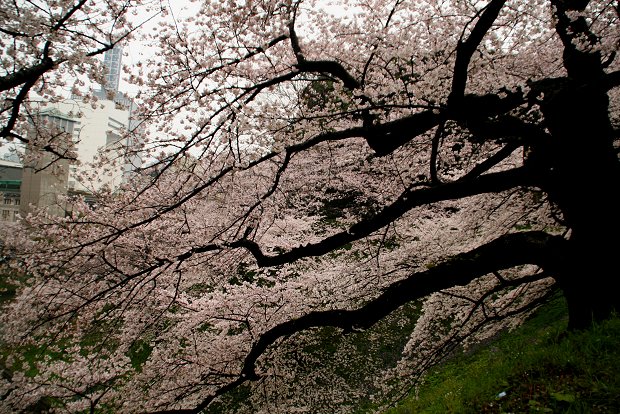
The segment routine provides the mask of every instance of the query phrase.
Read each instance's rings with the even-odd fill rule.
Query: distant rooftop
[[[23,166],[18,157],[15,155],[15,157],[8,157],[6,156],[10,154],[5,154],[0,159],[0,166],[7,167],[9,167],[22,168]]]

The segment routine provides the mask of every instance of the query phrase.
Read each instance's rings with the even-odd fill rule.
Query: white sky
[[[156,45],[149,45],[139,41],[134,41],[123,46],[123,65],[132,66],[152,56],[156,53],[157,49]],[[172,12],[164,19],[173,19],[182,20],[186,17],[196,14],[200,6],[200,2],[193,2],[190,0],[163,0],[162,5],[167,7]],[[133,97],[137,91],[135,87],[129,84],[123,79],[128,74],[122,73],[120,81],[119,90]],[[158,16],[145,24],[139,31],[145,33],[157,25],[157,21],[162,18]],[[149,18],[147,16],[139,15],[136,20]]]
[[[162,0],[162,5],[167,7],[172,12],[163,18],[170,19],[175,18],[178,22],[197,14],[202,1],[216,1],[214,0]],[[129,66],[135,65],[139,62],[153,56],[157,51],[156,45],[148,45],[139,42],[135,42],[124,46],[123,55],[123,64]],[[321,4],[329,14],[337,15],[342,15],[343,12],[337,1],[323,0]],[[136,88],[124,81],[122,75],[121,77],[119,90],[131,96],[136,95]],[[148,31],[157,24],[157,17],[147,23],[141,30]],[[138,16],[138,18],[147,18],[147,16]]]

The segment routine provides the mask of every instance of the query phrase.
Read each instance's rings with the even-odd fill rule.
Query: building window
[[[115,144],[121,141],[122,137],[118,134],[112,131],[108,131],[106,134],[106,146],[114,145]]]
[[[12,204],[12,199],[10,198],[4,198],[4,204],[7,205],[12,205],[13,203]]]
[[[8,221],[10,216],[10,211],[8,210],[2,210],[2,220],[4,221]]]
[[[20,198],[16,198],[14,201],[14,205],[19,206],[20,204]]]

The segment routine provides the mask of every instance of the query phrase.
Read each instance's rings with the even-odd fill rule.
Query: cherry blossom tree
[[[426,369],[457,347],[472,344],[518,325],[533,310],[559,291],[567,301],[570,327],[579,329],[619,308],[615,293],[614,240],[620,226],[614,189],[618,179],[620,5],[613,1],[427,1],[386,0],[325,2],[308,0],[270,1],[204,1],[187,21],[162,21],[150,40],[160,46],[157,57],[138,69],[131,80],[140,87],[141,116],[150,126],[142,151],[154,161],[120,191],[99,194],[96,209],[77,198],[65,217],[50,217],[42,211],[23,218],[21,230],[4,237],[5,265],[17,288],[16,298],[3,307],[3,332],[7,371],[0,393],[5,407],[30,410],[41,406],[64,412],[352,412],[361,408],[378,411],[416,383]]]

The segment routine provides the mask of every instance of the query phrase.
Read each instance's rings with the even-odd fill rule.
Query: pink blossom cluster
[[[357,1],[325,2],[310,0],[198,1],[196,13],[182,22],[165,13],[152,30],[142,33],[130,15],[134,2],[39,2],[46,7],[22,6],[10,30],[28,34],[19,50],[10,49],[3,30],[1,47],[8,55],[1,68],[35,66],[46,41],[55,46],[49,57],[59,62],[37,82],[48,100],[66,72],[76,76],[100,68],[92,56],[116,42],[134,36],[158,46],[159,54],[138,67],[130,80],[139,87],[140,147],[121,150],[140,152],[149,162],[121,188],[97,191],[95,207],[79,197],[67,197],[67,213],[61,217],[37,210],[2,232],[3,278],[17,289],[13,299],[2,305],[1,330],[7,376],[0,380],[1,409],[9,411],[45,403],[55,412],[198,412],[217,403],[235,412],[354,412],[362,399],[382,407],[420,381],[427,369],[457,347],[466,347],[515,327],[558,289],[555,261],[572,231],[557,203],[544,188],[555,170],[538,165],[541,145],[555,142],[544,111],[554,104],[551,87],[568,77],[562,50],[587,50],[605,57],[611,122],[618,128],[618,12],[609,2],[595,1],[575,15],[547,1]],[[579,20],[584,15],[593,22],[588,29],[604,40],[567,43],[562,18]],[[40,135],[31,144],[70,151],[63,136]],[[75,26],[34,36],[61,14]],[[104,169],[119,155],[119,147],[93,164]],[[389,357],[380,355],[380,339],[399,345]],[[29,112],[28,100],[21,101],[20,110]]]

